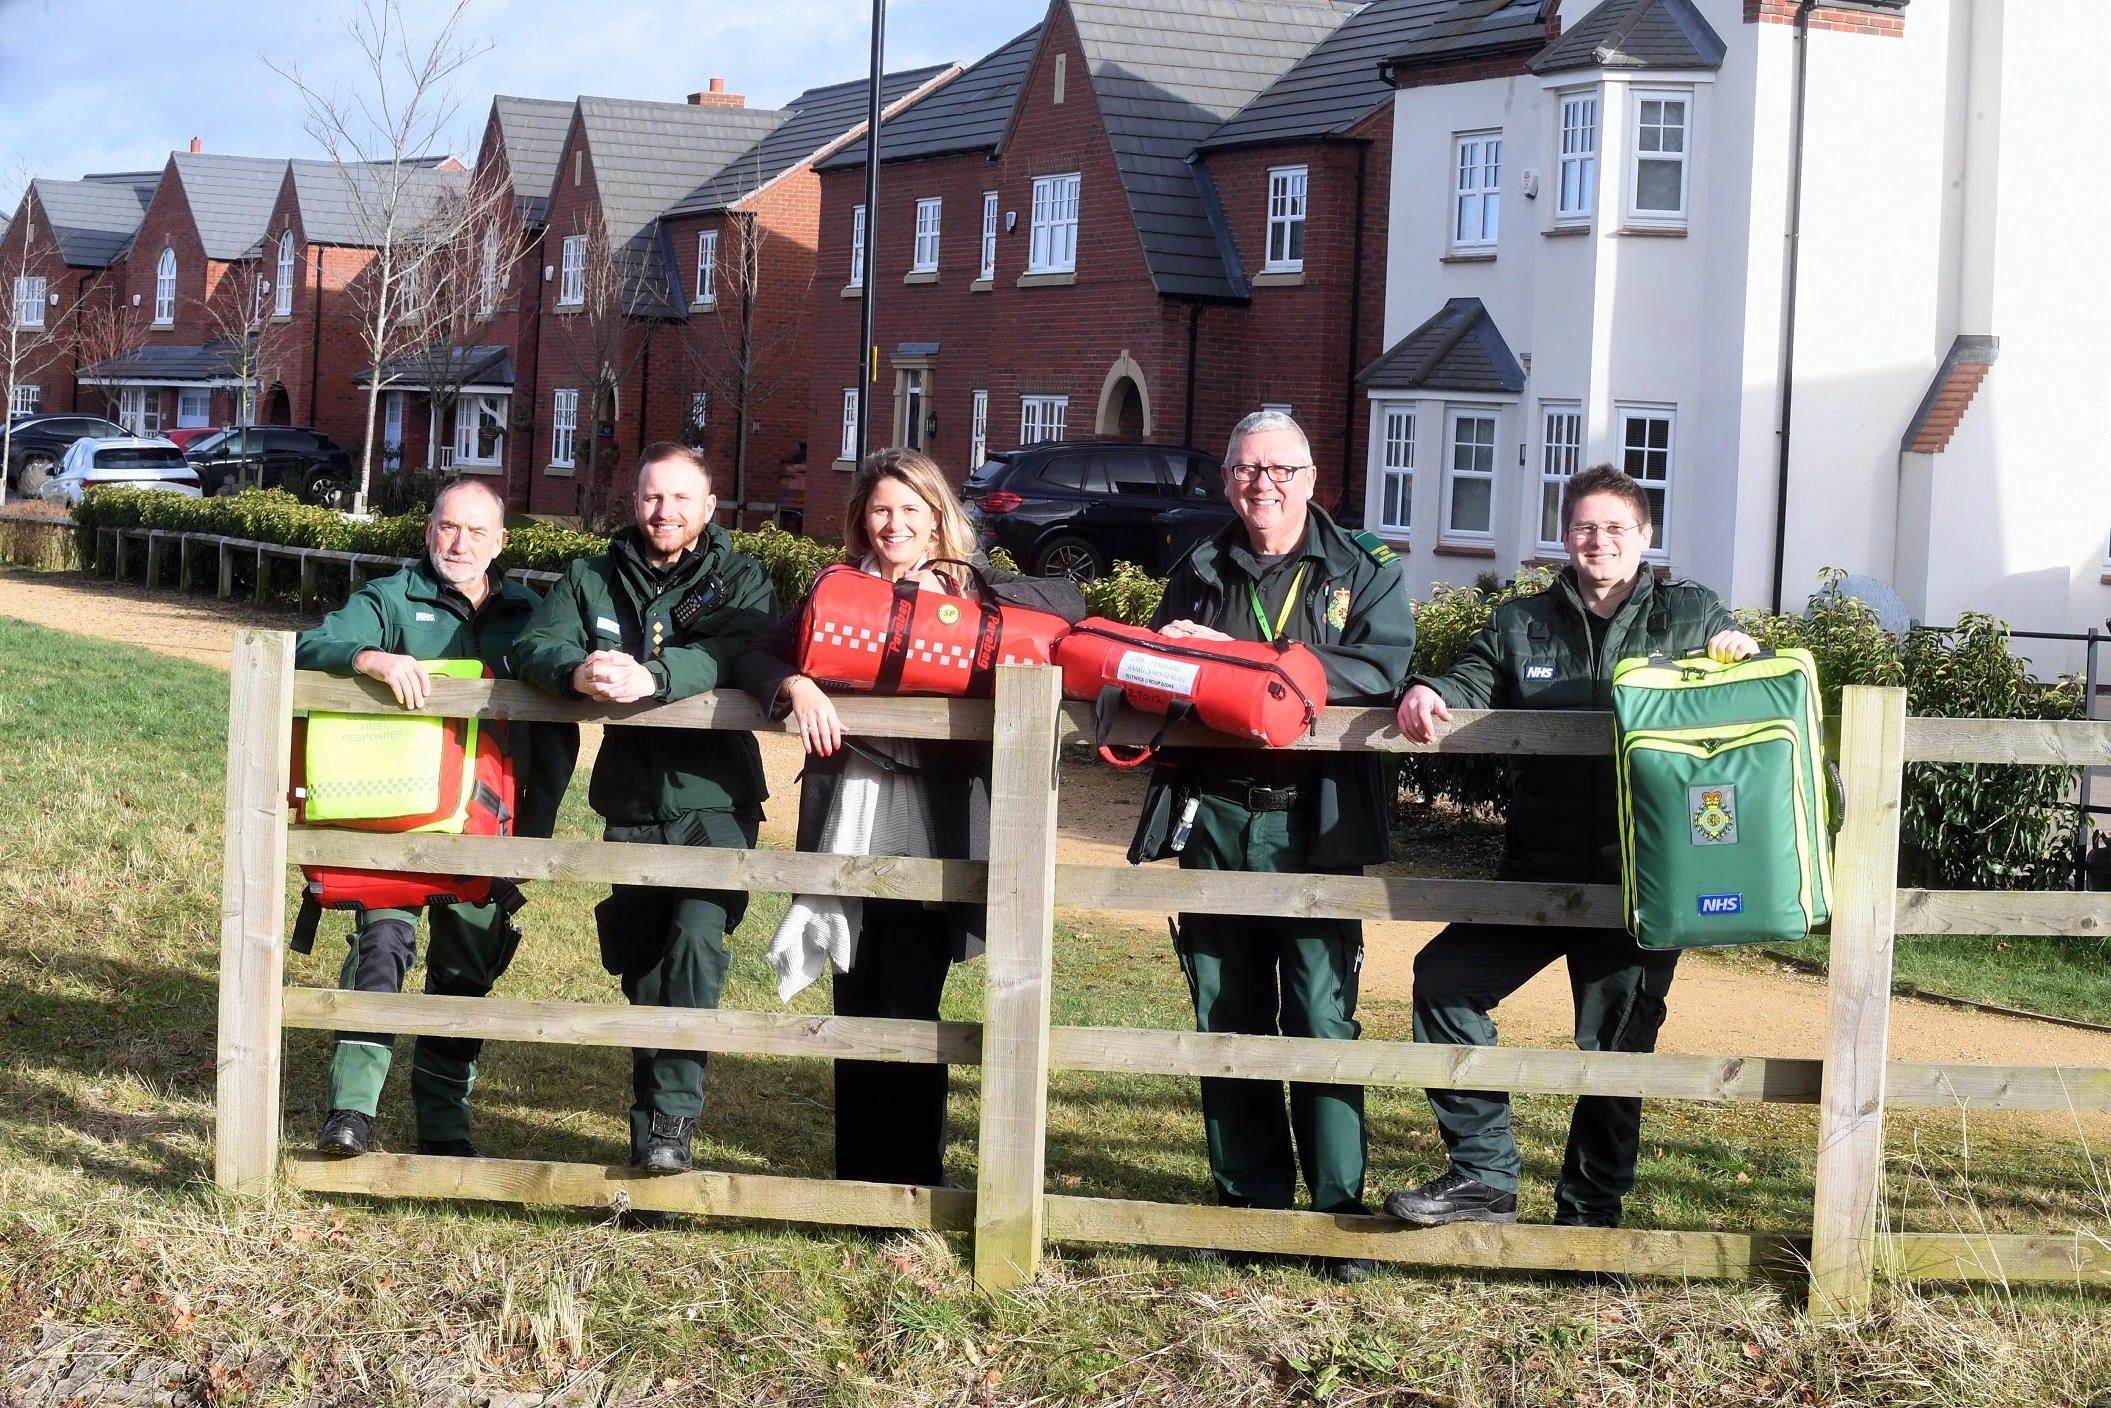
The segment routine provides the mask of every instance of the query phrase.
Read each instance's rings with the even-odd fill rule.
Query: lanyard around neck
[[[1248,580],[1249,600],[1264,641],[1272,644],[1282,633],[1297,597],[1308,563],[1301,561],[1284,596],[1277,618],[1272,628],[1263,608],[1254,581]]]

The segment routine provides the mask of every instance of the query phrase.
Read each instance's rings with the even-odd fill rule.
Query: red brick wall
[[[26,192],[0,245],[0,320],[13,317],[13,280],[17,275],[46,278],[45,326],[40,332],[26,333],[17,345],[25,352],[15,371],[15,383],[39,387],[39,410],[45,413],[82,410],[101,415],[106,408],[98,388],[79,388],[75,379],[81,362],[79,343],[81,327],[91,310],[108,309],[123,271],[76,269],[65,265],[43,210],[32,189]],[[6,367],[0,362],[0,393],[4,393]],[[0,394],[0,415],[9,410],[4,394]],[[6,337],[6,325],[0,322],[0,340]],[[54,294],[59,299],[56,308],[49,303]],[[31,339],[44,344],[29,348]]]
[[[1902,13],[1847,9],[1825,6],[1812,11],[1808,20],[1809,29],[1867,34],[1888,37],[1903,36],[1904,18]],[[1793,24],[1799,6],[1796,0],[1745,0],[1743,18],[1745,23]]]

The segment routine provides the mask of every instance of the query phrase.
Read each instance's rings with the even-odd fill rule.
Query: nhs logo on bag
[[[1712,916],[1737,914],[1741,912],[1741,894],[1723,894],[1721,895],[1702,895],[1698,897],[1698,912],[1704,916]]]

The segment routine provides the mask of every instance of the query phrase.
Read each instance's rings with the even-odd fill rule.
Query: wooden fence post
[[[1061,696],[1059,672],[1051,666],[999,666],[994,719],[988,888],[986,1003],[983,1030],[974,1275],[978,1288],[999,1289],[1024,1283],[1037,1273],[1042,1240],[1057,800],[1056,779]]]
[[[160,586],[160,559],[162,543],[162,536],[159,530],[148,529],[147,534],[147,554],[145,578],[145,585],[151,589]]]
[[[178,591],[187,595],[194,587],[192,546],[191,537],[187,534],[178,534],[177,545],[179,570],[178,575]]]
[[[253,594],[253,604],[260,606],[268,604],[270,585],[270,560],[264,547],[260,545],[256,551],[257,569],[257,578]]]
[[[121,527],[115,530],[115,555],[112,573],[112,582],[122,581],[125,575],[127,540],[127,531]]]
[[[232,660],[224,857],[218,1034],[215,1178],[222,1190],[259,1196],[268,1190],[276,1165],[280,1115],[281,1025],[287,849],[286,824],[294,674],[294,638],[290,633],[237,630]]]
[[[217,598],[224,600],[231,599],[233,588],[233,564],[231,552],[227,540],[223,537],[219,542],[218,565]]]
[[[303,613],[312,612],[317,591],[317,569],[308,552],[303,551],[299,557],[299,608]]]
[[[1906,692],[1899,688],[1849,687],[1843,691],[1840,756],[1844,809],[1835,855],[1827,1017],[1814,1207],[1809,1309],[1814,1320],[1853,1320],[1867,1311],[1873,1292],[1884,1141],[1883,1115],[1895,924]]]

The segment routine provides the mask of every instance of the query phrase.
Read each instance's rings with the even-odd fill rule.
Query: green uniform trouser
[[[748,898],[745,892],[686,890],[617,885],[595,911],[604,969],[620,978],[625,997],[634,1005],[716,1009],[730,962],[723,937],[742,922]],[[696,1120],[702,1112],[705,1052],[633,1049],[633,1102],[629,1118],[633,1162],[644,1153],[654,1112]],[[750,849],[755,845],[760,819],[759,807],[685,812],[670,822],[629,825],[608,824],[604,837],[609,842]]]
[[[1361,1028],[1354,1018],[1362,956],[1362,926],[1356,921],[1183,913],[1179,916],[1178,951],[1193,997],[1199,1031],[1355,1040]],[[1361,1212],[1366,1153],[1362,1087],[1336,1084],[1290,1083],[1287,1120],[1282,1082],[1203,1077],[1201,1089],[1210,1165],[1222,1205],[1285,1209],[1293,1206],[1300,1163],[1315,1211]],[[1180,861],[1182,869],[1305,872],[1309,812],[1254,812],[1226,799],[1203,797]]]
[[[498,906],[457,904],[432,907],[424,992],[429,995],[483,997],[510,966],[522,935]],[[467,1140],[470,1133],[469,1098],[476,1080],[481,1040],[423,1035],[416,1038],[410,1085],[419,1141]],[[351,936],[339,986],[347,991],[398,993],[416,957],[416,909],[383,909],[364,912]],[[328,1109],[352,1109],[373,1116],[391,1064],[395,1037],[387,1034],[339,1032],[330,1067]]]
[[[1413,1031],[1416,1041],[1493,1046],[1498,1035],[1488,1012],[1557,958],[1566,958],[1575,1011],[1574,1041],[1580,1050],[1653,1052],[1679,952],[1644,950],[1622,929],[1456,923],[1447,926],[1418,953],[1414,964]],[[1574,1107],[1556,1199],[1556,1223],[1617,1227],[1624,1197],[1634,1187],[1642,1101],[1633,1097],[1581,1096]],[[1432,1090],[1427,1093],[1454,1166],[1488,1186],[1515,1193],[1522,1167],[1510,1120],[1509,1095],[1499,1091]]]

